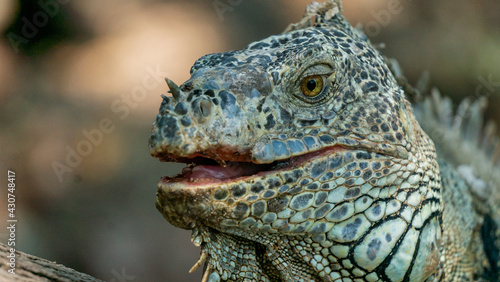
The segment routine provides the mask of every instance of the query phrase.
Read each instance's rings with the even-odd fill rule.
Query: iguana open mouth
[[[290,170],[301,166],[305,163],[323,155],[329,155],[347,149],[342,146],[336,145],[324,149],[298,156],[282,160],[278,160],[269,164],[257,164],[252,162],[226,161],[222,164],[212,159],[198,156],[191,159],[182,158],[182,162],[189,163],[180,174],[170,177],[163,177],[163,183],[178,182],[189,185],[203,185],[228,183],[243,180],[246,178],[259,177],[282,170]]]

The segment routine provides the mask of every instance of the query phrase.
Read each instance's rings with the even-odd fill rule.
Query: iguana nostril
[[[205,117],[208,117],[211,113],[212,106],[212,102],[208,99],[202,99],[199,104],[201,114]]]

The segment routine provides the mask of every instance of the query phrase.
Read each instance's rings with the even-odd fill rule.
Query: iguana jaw
[[[347,148],[336,145],[311,153],[279,162],[282,165],[276,164],[252,164],[259,167],[268,167],[268,170],[257,172],[255,174],[243,176],[236,176],[226,179],[209,178],[197,179],[191,178],[188,171],[172,177],[164,177],[159,181],[157,186],[156,205],[157,209],[162,213],[166,220],[175,226],[185,229],[192,229],[202,226],[210,226],[216,228],[213,221],[218,221],[222,214],[230,213],[233,208],[230,199],[237,195],[234,188],[241,184],[254,184],[258,182],[265,181],[288,173],[293,174],[300,171],[300,176],[310,170],[315,163],[326,162],[330,159],[338,155],[342,159],[344,154],[350,151],[354,151],[356,148]],[[213,202],[226,199],[225,203],[214,206]],[[255,193],[255,190],[249,188],[249,192]],[[262,187],[262,192],[269,188]],[[246,161],[246,165],[253,165]],[[222,169],[221,165],[218,169]]]
[[[217,178],[213,175],[206,177],[210,173],[215,174],[224,168],[199,164],[199,172],[196,166],[186,168],[185,172],[173,177],[163,177],[157,184],[156,206],[168,222],[175,226],[185,229],[192,229],[201,226],[207,226],[221,230],[221,226],[231,227],[236,226],[251,212],[253,216],[259,211],[249,207],[258,201],[269,199],[276,202],[275,206],[276,212],[283,209],[288,209],[292,195],[296,195],[302,191],[306,192],[327,189],[332,185],[346,186],[350,198],[357,195],[366,189],[377,185],[377,180],[371,177],[376,175],[369,170],[353,176],[358,180],[343,174],[348,169],[353,169],[347,165],[358,161],[366,163],[370,159],[379,162],[383,166],[391,167],[389,163],[385,164],[385,160],[396,159],[386,155],[362,148],[336,145],[315,152],[306,154],[273,164],[256,165],[260,173],[256,171],[250,175],[240,175],[236,173],[226,178],[231,172],[221,172],[222,177]],[[300,230],[301,226],[297,226],[293,229],[281,232],[297,234]],[[235,167],[229,169],[242,168],[242,163],[228,164]],[[256,164],[243,163],[252,166]],[[391,173],[389,168],[386,173]],[[330,185],[327,181],[333,181]],[[205,176],[199,178],[194,176]]]

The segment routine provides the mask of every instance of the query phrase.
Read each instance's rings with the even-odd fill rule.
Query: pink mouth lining
[[[295,157],[279,161],[269,164],[257,164],[249,162],[227,162],[225,167],[220,165],[214,165],[196,164],[185,167],[182,171],[182,173],[173,177],[166,177],[162,180],[167,183],[176,182],[181,182],[188,185],[201,185],[228,182],[232,182],[255,176],[261,176],[281,170],[289,170],[299,166],[317,157],[342,151],[347,149],[337,145],[325,149]]]

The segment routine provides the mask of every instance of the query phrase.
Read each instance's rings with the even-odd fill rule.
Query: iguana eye
[[[324,88],[324,86],[323,77],[319,75],[312,75],[306,77],[302,79],[301,84],[301,90],[304,95],[308,97],[315,97],[321,93]]]

